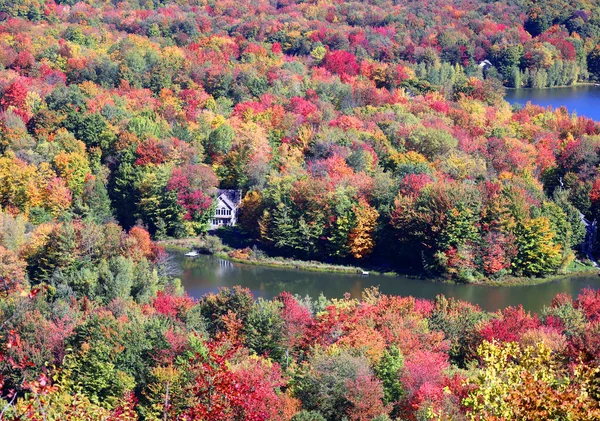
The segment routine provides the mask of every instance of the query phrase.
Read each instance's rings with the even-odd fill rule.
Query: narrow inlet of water
[[[560,293],[566,293],[576,297],[583,288],[600,288],[600,277],[596,275],[566,277],[559,280],[539,285],[506,287],[475,285],[437,283],[399,276],[392,276],[326,273],[274,268],[240,264],[211,256],[185,257],[181,252],[171,252],[180,270],[178,276],[186,290],[191,296],[198,298],[209,292],[216,292],[221,287],[231,287],[238,285],[249,288],[256,297],[271,298],[285,291],[303,296],[308,295],[314,298],[322,294],[329,298],[342,298],[346,292],[357,298],[366,287],[379,286],[381,293],[431,299],[440,294],[477,304],[485,310],[493,311],[510,306],[522,305],[526,310],[538,312],[545,306],[550,304],[554,296]]]

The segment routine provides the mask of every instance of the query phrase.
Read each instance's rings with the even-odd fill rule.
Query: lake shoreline
[[[548,87],[539,88],[525,87],[521,87],[517,88],[513,87],[504,87],[505,90],[515,91],[530,90],[542,90],[563,89],[567,88],[588,87],[600,87],[600,82],[580,82],[570,85],[563,85]]]
[[[196,251],[206,255],[210,255],[236,263],[273,268],[279,268],[301,270],[312,272],[331,273],[361,274],[365,271],[360,267],[356,266],[329,264],[324,262],[300,260],[281,257],[266,257],[262,259],[249,259],[237,258],[224,251],[214,252],[203,250],[203,246],[198,244],[199,240],[195,238],[187,239],[173,239],[161,240],[156,243],[162,246],[168,251],[170,250],[183,253],[191,251]],[[391,276],[402,276],[413,277],[419,280],[419,276],[413,276],[406,274],[400,274],[392,271],[384,272],[371,270],[367,272],[374,275]],[[231,251],[240,251],[235,249]]]
[[[530,277],[519,277],[509,276],[497,279],[487,279],[483,281],[466,283],[458,282],[444,278],[410,274],[392,271],[388,272],[368,271],[366,277],[369,274],[393,277],[402,277],[420,280],[431,283],[462,285],[505,287],[532,286],[544,284],[567,279],[572,276],[580,276],[592,274],[598,271],[596,267],[588,270],[580,270],[571,272],[564,274],[555,274],[543,277],[536,278]],[[214,256],[236,263],[264,267],[299,270],[311,272],[351,274],[361,274],[362,270],[361,267],[329,265],[325,263],[314,261],[302,261],[273,257],[266,260],[245,260],[232,257],[225,253],[219,253]]]
[[[555,274],[542,277],[524,277],[508,276],[501,278],[468,283],[462,283],[439,277],[435,277],[390,271],[385,272],[374,270],[367,271],[357,266],[328,264],[323,262],[300,260],[282,257],[244,258],[235,257],[230,254],[241,250],[234,249],[228,252],[224,251],[210,252],[203,249],[196,237],[186,239],[174,239],[162,240],[158,242],[166,249],[181,253],[193,250],[235,263],[260,267],[282,269],[320,273],[332,273],[354,275],[360,274],[365,276],[372,275],[391,277],[403,277],[432,283],[458,285],[466,285],[504,287],[533,286],[564,280],[574,276],[583,276],[598,273],[598,268],[581,264],[581,268],[562,274]]]
[[[317,261],[308,261],[284,258],[282,257],[270,257],[263,259],[242,259],[233,257],[226,253],[217,253],[213,255],[237,263],[265,267],[290,269],[324,273],[360,274],[364,273],[392,277],[396,276],[413,277],[418,280],[421,277],[404,274],[400,274],[392,271],[388,272],[383,272],[371,270],[366,272],[361,268],[356,266],[342,265],[337,265],[329,264]]]

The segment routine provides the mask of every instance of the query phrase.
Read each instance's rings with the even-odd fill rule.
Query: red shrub
[[[287,343],[290,348],[294,348],[300,345],[310,324],[313,320],[312,316],[308,309],[302,305],[288,292],[281,293],[277,299],[283,303],[283,307],[281,311],[281,316],[285,323],[287,336]]]
[[[483,339],[489,341],[497,340],[503,342],[518,342],[522,334],[531,329],[535,329],[541,325],[537,315],[531,316],[531,314],[525,311],[521,305],[517,307],[509,307],[501,311],[500,318],[491,320],[484,325],[480,330],[480,334]]]
[[[166,158],[164,152],[156,140],[150,139],[145,142],[137,147],[136,151],[137,159],[134,164],[142,166],[144,165],[153,164],[157,165],[166,162]]]
[[[402,380],[406,393],[406,404],[407,408],[418,409],[423,401],[438,401],[442,399],[445,382],[445,378],[444,371],[449,367],[448,356],[442,353],[427,351],[418,351],[406,358]]]
[[[187,295],[183,296],[176,296],[160,291],[154,299],[153,302],[154,309],[159,313],[172,317],[179,317],[186,313],[194,304],[193,299]]]
[[[0,100],[0,107],[5,110],[10,106],[21,108],[25,106],[25,102],[28,92],[27,85],[23,79],[17,79],[10,84],[5,90]]]
[[[326,69],[333,73],[344,75],[354,76],[357,75],[360,68],[356,60],[356,58],[353,54],[346,51],[340,51],[333,51],[326,54],[323,64]]]
[[[575,303],[575,307],[582,310],[591,322],[600,322],[600,291],[589,288],[585,288],[579,295]]]
[[[348,414],[351,421],[370,421],[383,414],[387,414],[390,410],[383,405],[384,392],[381,381],[369,373],[359,372],[356,379],[351,381],[347,380],[347,392],[346,397],[351,404]]]

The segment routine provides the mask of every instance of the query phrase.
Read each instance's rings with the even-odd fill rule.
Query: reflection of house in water
[[[211,229],[216,229],[222,226],[235,226],[237,219],[237,211],[241,200],[242,190],[222,189],[217,190],[217,199],[214,216],[211,220]]]
[[[216,275],[220,277],[224,275],[228,272],[234,269],[234,266],[232,262],[228,260],[224,259],[218,259],[218,262],[219,266],[215,271]]]
[[[233,267],[233,263],[231,261],[224,259],[219,259],[219,265],[220,267],[229,268]]]

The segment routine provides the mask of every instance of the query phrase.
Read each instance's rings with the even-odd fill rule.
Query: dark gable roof
[[[240,190],[228,189],[220,189],[218,190],[217,191],[217,197],[223,196],[232,204],[237,208],[241,202],[242,196],[242,191]]]

